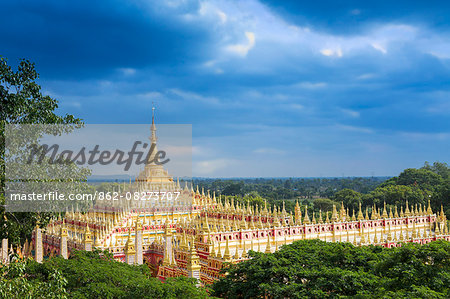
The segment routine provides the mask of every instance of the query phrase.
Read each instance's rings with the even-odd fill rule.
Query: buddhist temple
[[[443,211],[435,212],[428,206],[410,206],[407,201],[400,210],[387,209],[386,205],[363,211],[361,207],[351,215],[342,203],[338,209],[335,205],[331,211],[322,211],[317,215],[308,211],[308,207],[301,207],[297,201],[294,213],[287,212],[285,207],[271,207],[266,204],[261,206],[235,202],[186,183],[182,187],[161,165],[147,164],[134,182],[125,185],[121,192],[144,192],[163,191],[180,192],[178,200],[163,200],[159,202],[136,202],[105,205],[97,204],[85,213],[75,210],[67,211],[64,216],[50,222],[44,229],[37,226],[33,234],[31,243],[24,248],[24,254],[33,255],[38,262],[45,257],[60,255],[66,258],[75,250],[91,250],[95,248],[109,251],[117,261],[133,264],[147,264],[155,276],[164,281],[168,277],[186,276],[196,278],[199,284],[210,284],[221,276],[220,270],[228,263],[238,263],[247,259],[249,250],[270,253],[274,252],[282,246],[298,240],[319,239],[328,242],[349,242],[357,246],[373,244],[388,247],[396,247],[408,242],[424,244],[439,239],[450,240],[446,216]],[[150,140],[156,146],[157,141],[155,121],[153,115]]]

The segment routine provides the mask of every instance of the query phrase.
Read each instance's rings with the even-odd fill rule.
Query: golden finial
[[[330,219],[334,222],[336,222],[340,219],[338,219],[337,209],[336,211],[336,207],[333,203],[333,206],[332,219]]]
[[[270,236],[271,235],[267,234],[267,240],[265,252],[267,255],[267,253],[271,253],[271,247],[270,240]]]
[[[243,251],[241,257],[243,258],[247,258],[247,253],[245,239],[243,242]]]
[[[362,245],[366,243],[365,238],[364,230],[364,226],[362,225],[361,224],[360,235],[360,245]]]
[[[307,210],[308,206],[306,204],[305,209],[305,217],[303,222],[306,224],[310,224],[310,221]]]
[[[231,259],[230,249],[229,248],[229,244],[228,237],[226,237],[226,245],[224,254],[223,259],[227,261]]]
[[[359,202],[359,208],[357,220],[360,221],[358,220],[363,220],[364,218],[361,207],[361,202]]]
[[[234,259],[237,260],[239,259],[239,248],[240,247],[236,246],[235,255],[234,254]]]
[[[403,225],[400,225],[400,232],[399,239],[400,241],[404,241],[403,230]]]
[[[408,204],[408,200],[406,200],[406,204],[404,216],[405,214],[406,217],[410,216],[411,213],[410,212]]]
[[[347,242],[351,243],[350,242],[350,230],[348,227],[346,231],[347,235]]]
[[[416,222],[417,221],[413,221],[412,236],[413,239],[416,239],[417,237]]]
[[[430,200],[428,200],[428,204],[427,213],[428,215],[432,215],[433,213],[432,209],[431,208]]]
[[[388,218],[388,216],[386,207],[386,203],[384,200],[384,205],[382,217],[384,219]]]

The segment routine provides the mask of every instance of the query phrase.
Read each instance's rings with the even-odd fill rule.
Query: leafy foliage
[[[333,200],[337,202],[343,202],[344,206],[349,208],[351,210],[358,210],[360,204],[362,200],[362,194],[358,192],[351,189],[346,188],[339,191],[335,193],[332,197]]]
[[[0,297],[5,298],[9,296],[15,297],[25,295],[40,298],[203,298],[207,297],[206,289],[195,287],[196,280],[183,277],[167,279],[164,284],[157,279],[152,277],[149,269],[146,265],[134,266],[114,261],[109,253],[96,251],[91,252],[77,251],[67,260],[60,257],[51,258],[40,265],[32,260],[24,262],[12,263],[4,272],[2,284],[0,288]]]
[[[337,192],[330,198],[337,202],[343,202],[346,207],[357,209],[357,205],[361,202],[363,206],[372,207],[375,203],[379,208],[385,201],[388,206],[404,206],[407,200],[410,205],[420,204],[426,207],[429,199],[434,212],[439,211],[442,205],[446,214],[450,216],[450,167],[445,163],[435,162],[432,166],[426,162],[423,168],[417,169],[409,168],[400,173],[399,176],[391,178],[383,183],[368,194],[364,194],[348,189],[344,189]]]
[[[36,70],[34,64],[27,60],[21,60],[15,72],[4,57],[0,59],[0,157],[0,239],[8,237],[12,243],[22,242],[29,236],[38,219],[45,225],[51,216],[48,212],[38,215],[35,213],[6,213],[4,208],[5,196],[4,190],[5,182],[5,124],[81,124],[81,120],[71,115],[60,116],[54,113],[58,106],[58,101],[49,96],[41,94],[41,87],[37,82],[39,75]]]
[[[28,266],[34,262],[30,260],[28,261],[18,260],[16,257],[15,261],[8,265],[3,265],[0,269],[0,298],[67,298],[65,288],[67,281],[62,275],[60,271],[53,269],[47,272],[44,278],[45,281],[40,280],[30,279]]]
[[[251,252],[252,259],[232,266],[225,270],[229,273],[213,285],[213,295],[222,297],[269,298],[290,298],[294,297],[327,298],[354,296],[367,297],[412,297],[447,298],[450,294],[450,242],[438,241],[426,245],[408,244],[402,247],[389,249],[376,246],[356,247],[349,243],[329,243],[317,240],[305,240],[295,242],[289,245],[282,246],[280,250],[272,254]]]

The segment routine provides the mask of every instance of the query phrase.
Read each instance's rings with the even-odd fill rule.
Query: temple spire
[[[150,139],[152,144],[156,144],[157,139],[156,134],[155,117],[155,108],[153,105],[152,110],[152,117],[151,134],[151,139]]]

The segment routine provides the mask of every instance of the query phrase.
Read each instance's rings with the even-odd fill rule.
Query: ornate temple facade
[[[22,250],[23,254],[32,254],[39,263],[45,257],[60,255],[67,259],[74,250],[91,250],[95,248],[110,251],[116,260],[130,264],[147,264],[153,271],[154,275],[163,280],[169,277],[185,276],[196,278],[200,284],[210,284],[221,276],[220,270],[228,263],[238,263],[247,259],[249,250],[269,253],[277,250],[282,246],[299,240],[318,239],[329,242],[350,242],[356,246],[373,244],[388,247],[397,247],[408,241],[423,244],[440,239],[450,240],[446,217],[443,211],[436,213],[428,206],[409,206],[407,201],[400,210],[374,206],[369,210],[348,211],[343,205],[323,214],[309,213],[307,207],[302,210],[297,202],[294,213],[288,212],[283,208],[254,205],[230,201],[186,184],[182,187],[159,165],[147,164],[135,181],[124,189],[143,191],[167,190],[181,193],[178,200],[162,201],[157,204],[142,203],[115,205],[96,205],[86,213],[76,211],[66,212],[65,217],[53,220],[43,229],[36,227],[30,244],[26,243]],[[156,128],[153,119],[150,140],[156,145]]]

